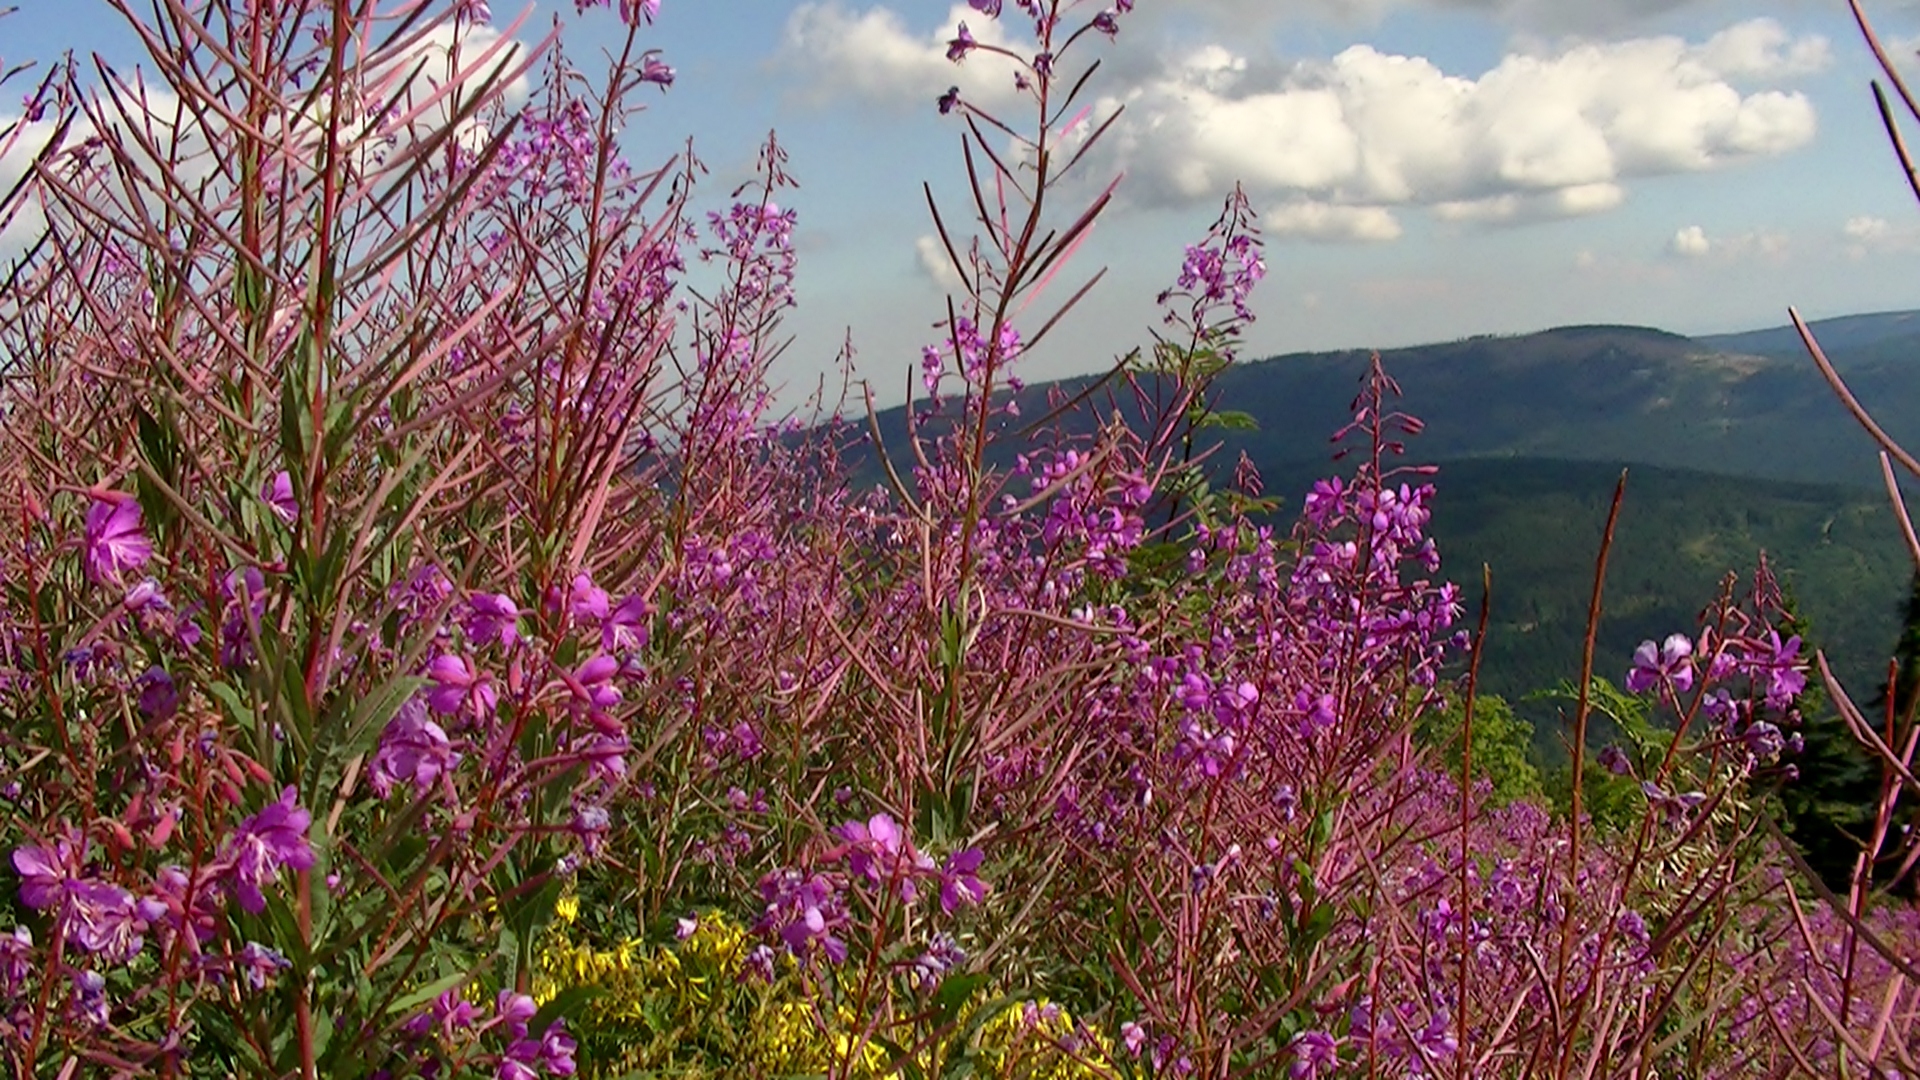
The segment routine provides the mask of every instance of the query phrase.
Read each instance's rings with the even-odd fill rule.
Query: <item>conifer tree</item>
[[[1801,714],[1804,751],[1793,760],[1800,775],[1783,787],[1781,794],[1788,834],[1800,847],[1808,863],[1829,887],[1843,892],[1850,884],[1856,858],[1871,832],[1880,791],[1881,769],[1869,750],[1856,740],[1816,679],[1810,682],[1795,704]],[[1895,647],[1894,709],[1897,716],[1911,716],[1920,682],[1920,573],[1914,574],[1902,617],[1902,629]],[[1887,689],[1884,683],[1862,709],[1871,722],[1887,715]],[[1794,632],[1811,642],[1810,627],[1788,599],[1789,620],[1782,633]],[[1875,875],[1880,884],[1887,884],[1892,868],[1883,866]]]

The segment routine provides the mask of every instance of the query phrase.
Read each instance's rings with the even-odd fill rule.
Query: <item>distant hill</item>
[[[1479,337],[1383,352],[1384,366],[1405,390],[1401,405],[1428,425],[1409,445],[1410,461],[1441,463],[1432,527],[1448,577],[1476,587],[1482,561],[1493,566],[1495,596],[1485,685],[1510,699],[1576,676],[1592,568],[1613,484],[1623,465],[1632,471],[1609,586],[1596,670],[1619,679],[1637,642],[1691,627],[1729,570],[1749,575],[1761,549],[1799,598],[1844,678],[1856,686],[1879,677],[1894,639],[1910,568],[1880,487],[1874,447],[1832,396],[1790,327],[1697,339],[1634,326],[1577,326],[1511,337]],[[1346,421],[1370,353],[1350,350],[1287,355],[1236,365],[1215,384],[1220,406],[1251,414],[1259,430],[1232,434],[1218,460],[1228,467],[1245,451],[1291,512],[1314,479],[1334,471],[1327,437]],[[1920,312],[1895,312],[1814,323],[1825,350],[1886,428],[1920,451]],[[1021,391],[1018,426],[1046,414],[1050,396],[1079,394],[1094,384],[1084,378]],[[1101,414],[1138,415],[1137,394],[1150,398],[1162,390],[1150,381],[1135,388],[1104,386],[1093,395]],[[879,416],[885,443],[900,449],[908,428],[903,409]],[[1537,721],[1551,721],[1552,707],[1535,703],[1520,710]],[[1022,447],[1010,436],[995,452],[1003,463]],[[1551,750],[1551,725],[1542,725],[1543,750]]]
[[[1620,681],[1638,642],[1693,628],[1729,571],[1750,580],[1760,550],[1811,622],[1843,681],[1866,699],[1895,640],[1910,567],[1884,496],[1827,485],[1794,484],[1632,465],[1610,565],[1596,658],[1597,673]],[[1585,462],[1485,459],[1441,463],[1429,529],[1443,557],[1443,575],[1464,585],[1477,614],[1481,564],[1492,566],[1494,587],[1484,687],[1511,700],[1564,679],[1577,682],[1594,563],[1620,465]],[[1534,703],[1518,710],[1537,722],[1543,750],[1552,750],[1554,708]]]
[[[1698,340],[1646,327],[1582,325],[1511,337],[1484,337],[1384,351],[1382,361],[1406,392],[1401,404],[1428,424],[1415,453],[1428,459],[1521,458],[1629,462],[1775,480],[1877,486],[1875,449],[1840,406],[1788,328]],[[1244,451],[1265,470],[1288,469],[1327,459],[1326,437],[1343,423],[1370,354],[1365,349],[1284,355],[1232,367],[1216,384],[1218,400],[1255,418],[1259,430],[1229,438],[1227,461]],[[1831,357],[1889,432],[1920,447],[1920,311],[1825,321],[1814,325]],[[1049,391],[1078,394],[1090,381],[1079,378],[1024,391],[1019,405],[1023,419],[1045,415]],[[906,437],[906,415],[896,408],[881,415],[882,432],[890,445]],[[1129,392],[1095,399],[1130,416],[1137,411]]]
[[[1920,311],[1899,311],[1841,317],[1809,323],[1824,351],[1852,351],[1893,340],[1920,338]],[[1805,355],[1804,346],[1797,331],[1789,326],[1694,338],[1699,344],[1719,351],[1799,358]]]

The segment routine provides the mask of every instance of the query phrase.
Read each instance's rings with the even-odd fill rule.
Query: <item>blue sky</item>
[[[1267,230],[1269,276],[1257,295],[1251,354],[1334,347],[1379,347],[1580,322],[1638,323],[1697,333],[1780,324],[1790,303],[1812,317],[1920,306],[1920,215],[1887,148],[1867,90],[1871,62],[1841,0],[1138,0],[1093,85],[1096,98],[1128,108],[1095,163],[1105,177],[1124,169],[1120,198],[1074,265],[1111,272],[1089,300],[1026,362],[1030,379],[1095,369],[1148,336],[1154,295],[1178,271],[1183,245],[1202,235],[1235,180],[1245,183]],[[666,158],[691,134],[714,174],[705,194],[717,207],[772,129],[791,154],[801,258],[794,346],[779,374],[797,392],[813,385],[849,328],[879,398],[896,401],[944,303],[937,275],[921,254],[932,231],[919,188],[927,179],[962,218],[957,122],[937,115],[933,99],[952,82],[987,104],[1009,99],[1010,71],[978,53],[956,71],[939,54],[961,17],[982,37],[986,19],[946,0],[665,0],[651,38],[679,77],[626,134],[635,161]],[[131,41],[97,0],[19,0],[0,51],[9,62],[75,47],[129,63]],[[569,49],[585,65],[614,31],[612,16],[563,1],[532,4],[534,28],[562,17]],[[1907,54],[1920,42],[1920,2],[1868,0],[1881,31]],[[520,8],[495,0],[495,23],[506,24]],[[1011,2],[1003,32],[1019,37]]]

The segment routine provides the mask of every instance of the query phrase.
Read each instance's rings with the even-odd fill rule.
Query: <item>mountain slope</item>
[[[1809,620],[1843,680],[1869,698],[1868,682],[1880,677],[1896,635],[1910,567],[1886,501],[1870,492],[1631,465],[1609,568],[1595,671],[1618,682],[1637,642],[1695,629],[1698,615],[1715,597],[1728,572],[1750,580],[1760,550]],[[1442,462],[1429,530],[1442,554],[1444,575],[1465,585],[1472,604],[1478,605],[1480,565],[1492,566],[1493,593],[1483,685],[1510,700],[1577,675],[1595,561],[1619,467],[1601,463],[1519,459]],[[1554,716],[1553,705],[1523,703],[1518,709],[1548,731]]]

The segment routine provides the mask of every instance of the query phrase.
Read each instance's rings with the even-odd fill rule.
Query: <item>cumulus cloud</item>
[[[956,292],[963,288],[963,283],[950,258],[946,247],[937,236],[929,234],[918,237],[915,242],[916,259],[920,269],[935,285],[945,291]]]
[[[1711,260],[1717,263],[1742,262],[1757,260],[1778,263],[1786,257],[1791,241],[1786,233],[1770,229],[1755,229],[1720,237],[1710,236],[1701,225],[1689,225],[1678,230],[1668,241],[1666,249],[1669,254],[1687,260]]]
[[[1669,251],[1676,255],[1687,258],[1699,258],[1711,253],[1712,243],[1701,226],[1691,225],[1679,229],[1668,243]]]
[[[958,24],[966,22],[974,39],[986,45],[1012,46],[1006,29],[1013,20],[989,20],[963,2],[954,4],[932,32],[914,33],[901,15],[882,5],[855,12],[837,0],[801,3],[788,17],[779,56],[784,67],[805,74],[808,93],[820,100],[847,93],[879,104],[924,109],[950,86],[957,86],[969,101],[991,108],[1005,105],[1016,99],[1011,74],[991,57],[981,57],[958,65],[946,59],[947,46]]]
[[[1288,237],[1317,242],[1380,242],[1398,239],[1403,231],[1401,224],[1388,209],[1370,206],[1347,206],[1304,200],[1296,200],[1265,209],[1260,224],[1269,236]]]
[[[1814,74],[1826,69],[1833,61],[1832,46],[1825,37],[1814,35],[1796,38],[1779,21],[1769,18],[1757,18],[1738,24],[1713,36],[1698,51],[1703,64],[1729,78],[1762,79],[1792,78]]]
[[[1494,225],[1517,224],[1554,218],[1582,216],[1601,213],[1619,207],[1627,198],[1623,186],[1609,182],[1579,184],[1537,193],[1509,193],[1474,199],[1440,202],[1432,206],[1434,216],[1446,221]]]
[[[1182,6],[1227,25],[1241,26],[1262,24],[1302,15],[1333,18],[1361,24],[1373,22],[1395,8],[1422,7],[1475,11],[1515,26],[1556,32],[1573,31],[1587,32],[1613,30],[1699,2],[1695,0],[1182,0]]]
[[[1593,213],[1620,205],[1624,179],[1701,169],[1797,149],[1813,137],[1817,118],[1805,95],[1772,88],[1742,94],[1719,65],[1736,67],[1744,79],[1771,61],[1778,67],[1809,63],[1807,51],[1764,30],[1737,28],[1700,47],[1670,36],[1574,46],[1556,53],[1511,55],[1475,80],[1447,74],[1425,58],[1387,54],[1361,44],[1326,61],[1304,63],[1268,82],[1251,77],[1243,63],[1221,48],[1201,50],[1168,64],[1160,76],[1106,102],[1108,110],[1125,103],[1132,115],[1116,128],[1111,154],[1134,176],[1135,196],[1150,202],[1179,203],[1210,197],[1239,179],[1253,190],[1361,205],[1429,205],[1451,220],[1502,221]]]
[[[1475,78],[1447,72],[1431,60],[1357,45],[1330,58],[1280,65],[1213,43],[1135,66],[1129,85],[1096,104],[1102,118],[1124,105],[1127,113],[1104,137],[1089,175],[1128,172],[1123,196],[1137,204],[1179,206],[1213,201],[1239,181],[1277,221],[1281,232],[1314,239],[1382,240],[1399,235],[1398,211],[1422,207],[1448,223],[1503,225],[1606,212],[1626,201],[1629,181],[1788,153],[1809,143],[1818,123],[1806,95],[1780,84],[1829,64],[1831,48],[1821,37],[1796,37],[1774,19],[1742,21],[1700,43],[1662,35],[1512,53]],[[788,58],[805,57],[817,94],[844,94],[881,102],[924,102],[959,80],[964,94],[989,104],[1012,93],[1005,68],[980,55],[957,67],[945,60],[945,38],[972,10],[956,3],[939,30],[917,35],[892,11],[878,6],[857,14],[832,0],[802,5],[787,25]]]
[[[1894,223],[1885,218],[1874,216],[1854,216],[1845,222],[1842,228],[1846,254],[1855,260],[1869,255],[1911,252],[1920,249],[1920,225]]]
[[[397,47],[382,49],[366,58],[357,111],[339,125],[344,139],[354,141],[356,167],[363,167],[452,119],[451,95],[442,91],[452,84],[495,87],[510,108],[528,99],[527,47],[490,26],[441,24]],[[165,167],[190,187],[214,177],[222,166],[210,156],[209,147],[224,141],[163,85],[151,85],[137,77],[105,82],[89,91],[84,108],[67,129],[62,147],[80,146],[99,135],[101,127],[121,131],[132,161],[152,174],[163,168],[144,148],[148,141],[172,162]],[[59,130],[52,118],[35,121],[0,111],[0,133],[11,133],[0,146],[0,191],[11,190]],[[325,130],[326,99],[319,99],[303,114],[269,119],[267,134],[280,140],[293,161],[314,161]],[[38,201],[26,199],[0,234],[0,260],[17,256],[47,225]],[[483,144],[489,134],[475,118],[464,120],[455,135],[472,148]],[[392,104],[400,120],[377,125],[367,106]],[[140,131],[140,138],[124,137],[126,128]]]

